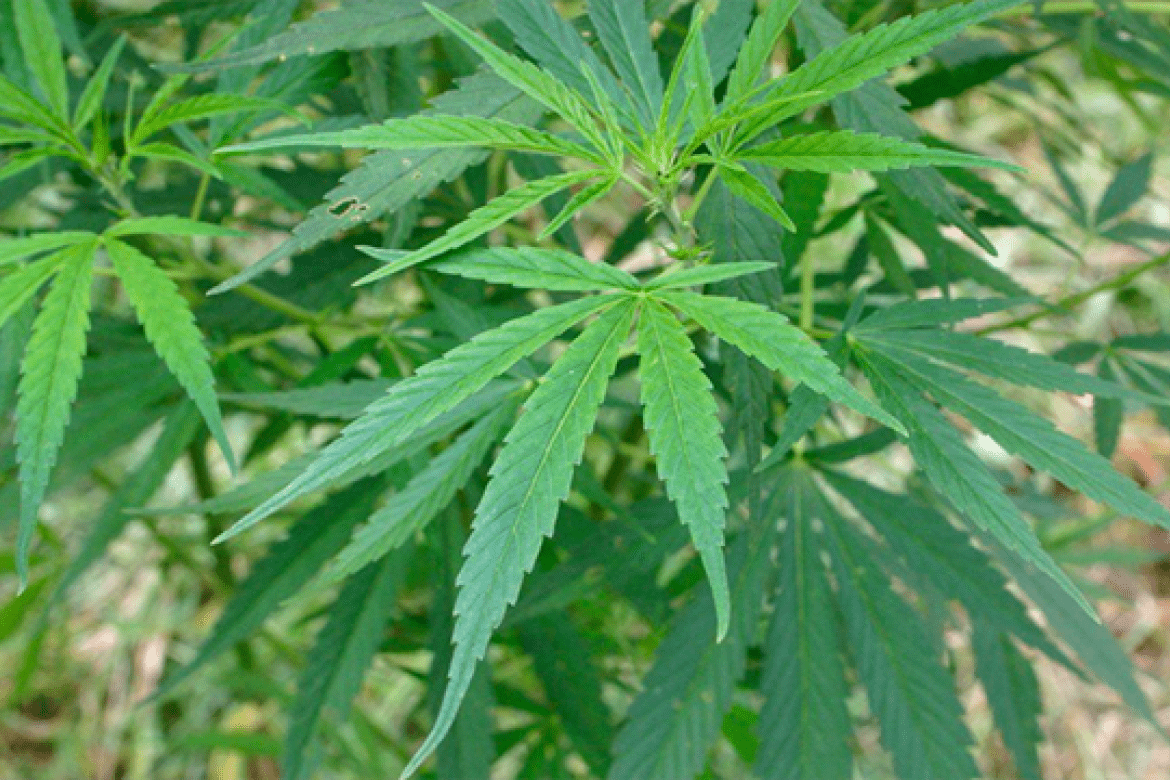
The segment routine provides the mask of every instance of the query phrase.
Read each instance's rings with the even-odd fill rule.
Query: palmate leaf
[[[293,525],[285,539],[275,544],[252,568],[250,573],[233,594],[208,638],[191,660],[165,677],[154,693],[155,698],[165,697],[200,668],[251,635],[287,599],[304,587],[318,570],[344,546],[353,528],[368,516],[381,486],[376,480],[359,483],[332,496]]]
[[[508,248],[501,247],[473,250],[429,266],[431,270],[495,284],[505,284],[523,288],[570,292],[600,291],[638,288],[638,281],[628,273],[614,266],[603,263],[593,263],[575,254],[558,249],[547,249],[532,247]]]
[[[761,96],[760,101],[765,102],[789,96],[808,95],[785,106],[779,115],[748,124],[735,135],[741,145],[786,116],[792,116],[811,106],[858,87],[953,37],[965,28],[997,12],[1019,4],[1024,0],[980,0],[902,18],[888,25],[882,25],[829,47],[783,78]]]
[[[297,685],[297,692],[289,711],[289,725],[282,753],[282,777],[286,780],[307,780],[313,773],[315,753],[310,747],[324,718],[344,719],[382,640],[385,627],[391,615],[399,588],[407,570],[407,555],[398,553],[368,566],[348,579],[330,610],[328,620],[318,635]]]
[[[589,0],[588,12],[600,39],[620,80],[630,88],[644,127],[652,127],[654,118],[663,102],[663,84],[658,62],[649,33],[650,29],[646,16],[644,0]]]
[[[335,9],[321,12],[279,34],[250,47],[214,59],[167,66],[179,72],[195,72],[226,69],[259,64],[275,59],[326,53],[332,51],[391,47],[401,44],[424,40],[443,30],[421,2],[385,2],[381,0],[355,0]],[[476,24],[493,19],[494,11],[492,0],[432,0],[432,4],[448,11],[469,24]]]
[[[985,690],[995,722],[1003,737],[1004,743],[1012,753],[1016,770],[1021,780],[1041,780],[1041,774],[1038,745],[1044,738],[1038,721],[1042,708],[1039,685],[1031,663],[1017,649],[1009,636],[977,619],[974,623],[973,642],[977,674]]]
[[[383,123],[336,131],[286,135],[224,147],[219,153],[235,153],[284,148],[289,146],[308,147],[339,147],[384,150],[481,147],[569,157],[600,162],[599,154],[576,143],[552,134],[496,118],[417,115],[399,119],[390,119]]]
[[[677,308],[710,332],[776,371],[826,396],[897,430],[903,429],[901,423],[873,401],[863,396],[844,379],[839,368],[826,357],[824,351],[801,331],[790,324],[785,317],[756,304],[732,299],[677,291],[661,293],[662,300]]]
[[[844,644],[829,582],[820,557],[824,544],[813,524],[820,519],[820,497],[807,471],[784,472],[774,488],[783,496],[785,527],[780,546],[778,591],[764,649],[764,664],[760,689],[764,699],[756,729],[761,743],[755,770],[763,780],[848,780],[851,776],[852,756],[848,742],[852,728],[846,705],[849,691],[841,655]]]
[[[198,407],[229,465],[235,470],[235,460],[225,432],[214,388],[214,376],[211,369],[209,356],[188,305],[173,282],[151,259],[130,245],[116,240],[107,239],[104,244],[128,298],[134,307],[148,339]]]
[[[503,404],[494,412],[486,415],[417,474],[383,506],[371,515],[368,522],[357,532],[326,573],[329,579],[336,580],[352,574],[403,545],[446,507],[472,476],[499,437],[504,424],[514,414],[514,404]]]
[[[739,536],[730,553],[734,610],[729,631],[722,641],[715,641],[716,613],[710,593],[702,593],[683,609],[658,649],[657,657],[614,742],[614,761],[607,780],[692,780],[703,770],[707,755],[718,738],[722,723],[746,664],[748,647],[754,637],[763,601],[761,594],[773,569],[770,557],[773,536],[762,521],[756,529]],[[765,515],[775,517],[774,508]]]
[[[980,156],[927,147],[920,144],[875,134],[858,134],[848,131],[827,131],[818,133],[794,136],[764,143],[738,152],[735,158],[742,162],[754,162],[787,170],[810,171],[825,173],[846,172],[858,170],[881,171],[919,166],[990,167],[1011,170],[1020,170],[1017,166]]]
[[[430,192],[442,182],[454,179],[468,167],[486,159],[489,152],[478,149],[460,150],[447,149],[412,152],[380,152],[367,156],[357,169],[342,177],[341,183],[326,195],[326,203],[315,207],[306,219],[294,229],[292,237],[243,271],[212,289],[212,294],[225,292],[268,271],[280,261],[311,248],[342,231],[399,210]],[[516,122],[534,121],[539,116],[539,107],[495,75],[482,73],[464,80],[459,87],[436,98],[428,115],[468,115],[497,117]]]
[[[672,313],[656,301],[648,300],[642,308],[637,341],[645,426],[660,477],[684,524],[688,526],[708,577],[714,599],[717,638],[722,639],[730,624],[730,598],[723,556],[723,532],[728,504],[726,489],[728,478],[725,460],[728,454],[723,444],[717,406],[708,380],[684,328]]]
[[[880,723],[882,744],[890,751],[899,780],[964,780],[980,776],[969,751],[973,740],[963,720],[963,710],[954,690],[954,681],[940,663],[920,617],[891,588],[888,575],[881,569],[867,541],[822,500],[822,514],[833,549],[833,567],[838,584],[838,599],[848,633],[850,650],[867,691],[870,707]]]
[[[89,321],[90,292],[95,243],[90,242],[65,249],[60,253],[56,275],[37,318],[24,354],[16,413],[16,453],[19,466],[21,509],[15,558],[21,585],[27,584],[29,551],[37,520],[37,514],[62,442],[81,372]]]
[[[866,350],[855,353],[879,398],[901,418],[909,432],[908,444],[915,461],[938,490],[953,506],[1010,549],[1019,552],[1033,565],[1057,582],[1091,614],[1091,608],[1078,589],[1042,547],[1017,507],[1006,495],[989,469],[964,442],[958,432],[935,407],[921,398],[918,386],[905,379],[894,364],[879,354]]]
[[[416,431],[445,412],[454,409],[516,363],[597,310],[612,303],[612,299],[594,297],[545,308],[479,335],[440,358],[425,365],[413,376],[391,387],[387,394],[369,407],[364,415],[343,430],[341,436],[321,451],[310,467],[285,487],[243,518],[226,533],[223,538],[234,536],[301,496],[329,486],[348,472],[403,444]]]
[[[993,438],[1006,450],[1021,457],[1035,468],[1049,473],[1070,487],[1089,497],[1110,505],[1121,513],[1170,529],[1170,510],[1115,470],[1108,461],[1088,449],[1079,441],[1057,430],[1050,422],[988,388],[965,378],[956,372],[887,345],[882,354],[896,363],[896,370],[912,380],[920,388],[929,392],[938,402],[960,414]]]
[[[556,193],[575,185],[587,183],[598,175],[596,171],[578,171],[548,177],[520,185],[471,212],[467,218],[453,226],[442,236],[419,249],[405,253],[397,251],[362,247],[363,251],[376,258],[389,261],[387,265],[359,279],[357,284],[366,284],[397,273],[445,253],[459,248],[506,223]]]
[[[467,559],[457,580],[460,589],[455,608],[454,650],[443,704],[430,733],[404,771],[404,777],[413,774],[449,731],[475,670],[508,606],[516,601],[525,574],[532,568],[544,537],[552,532],[559,504],[568,494],[573,471],[580,458],[637,309],[637,301],[625,300],[604,311],[567,349],[526,403],[526,410],[508,436],[491,470],[491,479],[476,511],[473,530],[464,551]]]

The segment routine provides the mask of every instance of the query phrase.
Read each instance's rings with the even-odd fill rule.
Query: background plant
[[[122,17],[57,2],[7,4],[1,140],[13,150],[3,170],[20,234],[0,245],[5,404],[12,407],[13,572],[21,588],[4,617],[26,639],[12,697],[26,701],[68,593],[129,527],[146,529],[163,553],[159,570],[189,579],[192,599],[227,603],[201,646],[177,654],[153,697],[157,727],[167,742],[268,754],[269,739],[199,727],[240,702],[286,701],[281,774],[426,772],[448,777],[524,776],[689,777],[699,776],[840,777],[884,754],[897,778],[979,776],[954,674],[971,660],[1018,776],[1040,777],[1036,654],[1109,684],[1137,715],[1157,724],[1131,665],[1060,559],[1118,514],[1166,526],[1168,510],[1108,465],[1128,410],[1165,415],[1167,339],[1139,294],[1112,340],[1046,339],[1051,358],[1010,341],[1105,292],[1137,286],[1165,263],[1166,228],[1141,215],[1156,155],[1124,164],[1093,208],[1061,160],[1078,135],[1054,55],[1070,48],[1152,129],[1164,108],[1170,32],[1140,3],[1050,3],[1045,15],[1011,0],[933,4],[794,2],[634,3],[600,0],[561,10],[541,0],[352,3],[324,12],[284,0],[233,5],[245,24],[226,28],[202,4],[178,2]],[[967,94],[1040,123],[1067,227],[1032,219],[1003,187],[1037,189],[1026,171],[926,134],[908,115]],[[1089,288],[1041,300],[988,259],[1005,228],[1039,237],[1067,263],[1100,242],[1130,245],[1150,258]],[[1020,402],[1012,386],[1094,397],[1095,453]],[[96,518],[37,524],[48,487],[63,505],[81,490],[108,495]],[[404,688],[382,708],[350,708],[377,657]],[[142,510],[185,460],[198,503]],[[141,56],[167,28],[183,33],[181,60],[153,69]],[[241,270],[240,239],[285,225],[292,234]],[[1033,470],[995,470],[971,448],[975,429]],[[1062,523],[1069,510],[1044,474],[1095,502],[1088,522]],[[214,694],[191,702],[192,678],[221,672]],[[272,663],[304,667],[290,695]],[[184,771],[174,755],[136,772]],[[875,79],[908,65],[897,90]],[[222,489],[238,462],[249,475]],[[376,150],[356,162],[340,148]],[[874,721],[882,749],[865,742]],[[430,729],[416,752],[413,728]]]

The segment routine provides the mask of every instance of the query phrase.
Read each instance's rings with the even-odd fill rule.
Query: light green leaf
[[[976,671],[984,688],[996,724],[1002,734],[1004,743],[1012,753],[1016,770],[1021,780],[1042,780],[1038,746],[1044,737],[1038,721],[1042,708],[1039,685],[1030,661],[1021,654],[1008,636],[980,620],[975,620],[972,645],[975,653]]]
[[[504,404],[484,417],[414,476],[404,488],[395,494],[369,518],[326,572],[328,580],[338,580],[350,575],[405,544],[445,508],[470,479],[499,438],[503,426],[514,415],[514,404]]]
[[[221,178],[221,174],[214,163],[203,159],[188,151],[172,144],[160,142],[151,142],[136,146],[127,152],[127,157],[161,160],[183,164],[208,175],[217,180]]]
[[[98,113],[101,109],[115,64],[123,49],[127,40],[125,35],[121,35],[110,48],[99,66],[90,77],[76,106],[73,114],[72,125],[75,132],[80,130],[88,124]]]
[[[118,238],[126,236],[139,235],[200,236],[221,237],[247,237],[249,233],[178,216],[177,215],[127,218],[116,223],[105,231],[104,236]]]
[[[827,131],[811,134],[794,136],[764,143],[738,152],[735,159],[744,162],[754,162],[782,169],[828,173],[862,170],[869,171],[883,171],[917,166],[988,167],[1019,171],[1017,166],[980,156],[933,148],[900,139],[869,133],[859,134],[848,131]]]
[[[775,262],[723,262],[715,264],[707,264],[690,268],[680,269],[674,266],[658,276],[646,282],[643,287],[648,290],[665,290],[701,286],[776,269]]]
[[[55,258],[50,257],[17,269],[0,278],[0,328],[12,317],[37,293],[44,284],[58,270]]]
[[[631,89],[645,128],[651,127],[663,100],[663,84],[658,62],[649,33],[650,29],[645,12],[645,0],[589,0],[588,13],[619,78]]]
[[[89,321],[90,292],[95,244],[90,242],[64,249],[59,256],[56,276],[35,322],[33,332],[24,354],[16,413],[16,453],[19,464],[21,508],[16,550],[17,571],[22,585],[27,584],[29,552],[38,514],[67,424],[80,377]]]
[[[0,242],[0,265],[11,263],[44,252],[91,241],[95,238],[93,233],[82,231],[56,231],[41,233],[21,238],[7,239]]]
[[[35,98],[0,73],[0,116],[11,119],[18,123],[27,124],[45,130],[61,143],[68,138],[64,122],[55,116]]]
[[[133,247],[120,241],[107,239],[104,244],[128,298],[134,307],[148,339],[198,407],[218,445],[232,470],[236,469],[235,459],[225,431],[215,394],[214,381],[209,356],[188,305],[173,282],[151,259]]]
[[[758,360],[770,369],[781,373],[796,382],[806,384],[813,390],[897,430],[904,431],[901,423],[873,401],[863,396],[845,380],[837,366],[827,358],[823,350],[784,317],[757,304],[720,297],[699,295],[687,292],[670,291],[661,294],[662,300],[676,307],[707,330]]]
[[[242,112],[276,109],[288,114],[297,115],[280,101],[244,95],[206,94],[180,100],[151,110],[143,115],[134,129],[127,146],[136,147],[149,138],[173,125]]]
[[[728,478],[725,461],[727,453],[722,440],[717,406],[708,380],[686,332],[674,315],[658,302],[649,299],[642,308],[638,329],[638,347],[645,426],[660,478],[665,484],[668,495],[677,507],[680,519],[688,527],[707,574],[714,600],[717,638],[722,640],[730,624],[730,596],[723,556],[723,532],[728,504],[726,489]]]
[[[430,269],[442,273],[477,279],[493,284],[505,284],[525,288],[555,291],[598,291],[639,288],[637,280],[626,272],[614,266],[602,263],[593,263],[577,255],[558,249],[545,249],[533,247],[507,248],[500,247],[471,251],[432,265]]]
[[[795,226],[789,216],[767,187],[749,171],[740,167],[733,167],[729,165],[718,165],[717,170],[720,178],[732,194],[770,217],[781,225],[785,230],[795,231]]]
[[[856,354],[875,391],[903,422],[909,432],[908,444],[915,461],[942,495],[956,508],[1010,549],[1019,552],[1031,563],[1062,586],[1090,615],[1093,611],[1078,589],[1043,548],[1014,503],[1007,497],[989,469],[966,445],[957,431],[936,408],[921,398],[919,387],[904,378],[895,364],[879,354],[868,350],[858,350]]]
[[[170,695],[176,687],[200,668],[251,635],[284,601],[304,587],[325,562],[342,549],[353,528],[367,517],[379,490],[375,482],[362,482],[338,493],[303,517],[289,531],[285,539],[273,545],[265,555],[253,565],[248,576],[233,593],[211,633],[192,660],[169,674],[161,681],[152,697],[156,699]]]
[[[580,211],[608,194],[621,180],[619,176],[611,176],[583,187],[573,195],[561,210],[543,229],[536,240],[543,241],[554,235]]]
[[[348,580],[329,611],[329,619],[318,635],[297,685],[297,692],[289,711],[289,725],[282,753],[282,777],[286,780],[308,780],[315,768],[310,747],[319,730],[321,722],[327,718],[343,720],[380,645],[407,567],[407,555],[399,553],[367,567]]]
[[[849,746],[851,723],[846,704],[849,693],[841,654],[844,645],[829,583],[820,557],[824,543],[813,524],[820,520],[822,500],[807,471],[790,472],[774,488],[783,494],[785,526],[780,546],[778,591],[764,649],[765,655],[760,689],[764,699],[756,729],[761,742],[755,769],[762,780],[848,780],[851,776],[852,756]]]
[[[329,486],[342,475],[405,443],[413,433],[442,414],[455,408],[517,362],[559,335],[593,312],[611,303],[612,299],[593,297],[542,309],[484,333],[420,368],[417,374],[392,386],[385,396],[370,406],[364,415],[343,430],[341,436],[323,449],[309,468],[277,493],[243,518],[223,535],[223,540],[240,533],[297,498]]]
[[[364,247],[359,247],[374,258],[390,260],[389,264],[359,279],[355,284],[366,284],[397,273],[445,253],[459,248],[504,224],[554,194],[575,185],[586,183],[597,176],[595,170],[560,174],[520,185],[471,212],[466,219],[450,228],[443,236],[416,250],[407,253]]]
[[[477,509],[472,533],[464,550],[467,558],[458,580],[460,590],[455,607],[454,650],[444,700],[432,730],[402,774],[412,775],[433,751],[450,729],[480,659],[485,655],[492,634],[519,593],[524,576],[532,568],[544,538],[552,532],[559,504],[568,494],[574,469],[580,458],[635,314],[638,303],[628,299],[608,309],[581,334],[558,360],[526,404],[526,410],[505,440],[505,445],[492,467],[490,482]]]
[[[1122,216],[1137,204],[1148,191],[1152,172],[1153,154],[1146,154],[1121,168],[1110,183],[1097,206],[1094,221],[1095,225],[1101,225]]]
[[[734,67],[729,75],[725,99],[725,104],[731,104],[750,94],[762,77],[767,75],[773,53],[781,36],[800,0],[775,0],[766,7],[753,24],[746,40],[740,50]]]
[[[334,147],[397,150],[409,149],[481,147],[578,158],[600,162],[597,153],[564,138],[529,127],[494,118],[415,115],[382,123],[337,131],[286,135],[221,148],[217,152],[225,154],[284,148],[289,146],[310,147]]]
[[[55,23],[44,0],[17,0],[12,3],[16,30],[24,56],[24,62],[29,69],[57,119],[68,122],[68,92],[67,77],[60,40]]]
[[[599,135],[588,104],[580,95],[555,77],[536,66],[505,52],[449,15],[432,6],[427,6],[428,10],[453,34],[479,54],[497,75],[570,123],[598,148],[604,148],[604,144]]]
[[[839,588],[838,597],[858,672],[867,689],[870,709],[881,724],[881,742],[891,753],[899,780],[966,780],[980,776],[969,749],[974,742],[963,720],[963,709],[954,691],[954,681],[939,662],[921,619],[891,588],[889,578],[875,560],[868,541],[849,526],[826,502],[822,502],[826,528],[833,543],[833,564]]]

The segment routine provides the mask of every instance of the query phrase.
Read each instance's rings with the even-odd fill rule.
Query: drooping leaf
[[[309,468],[229,529],[227,537],[238,534],[297,498],[328,486],[345,473],[404,443],[420,427],[462,403],[521,359],[556,337],[590,314],[611,302],[604,298],[586,298],[557,306],[545,308],[484,333],[421,368],[417,374],[391,387],[387,394],[369,407],[364,415],[345,428],[340,437],[322,450]]]
[[[722,297],[702,296],[688,292],[670,291],[661,294],[662,299],[692,318],[707,330],[758,360],[770,369],[780,373],[897,430],[902,428],[901,424],[873,401],[863,396],[844,379],[839,370],[825,355],[824,351],[781,315],[756,304]]]
[[[847,780],[851,777],[852,756],[849,747],[851,724],[846,706],[848,691],[841,654],[844,642],[840,632],[840,620],[834,608],[830,586],[820,556],[824,544],[813,524],[819,517],[821,500],[809,474],[796,472],[774,486],[783,493],[785,528],[780,545],[778,590],[765,644],[764,668],[760,688],[764,700],[756,730],[761,742],[755,770],[763,780]]]
[[[882,744],[890,751],[898,777],[904,780],[964,780],[980,776],[969,750],[973,740],[963,720],[963,711],[954,689],[954,681],[936,657],[920,617],[894,591],[866,542],[843,519],[822,502],[828,535],[832,539],[834,571],[838,582],[838,596],[849,638],[850,651],[867,691],[870,707],[880,723]]]
[[[500,247],[472,250],[430,266],[431,270],[495,284],[505,284],[524,288],[571,292],[582,292],[624,289],[632,290],[639,286],[637,280],[625,271],[604,263],[593,263],[575,254],[561,250],[530,247],[508,248]]]
[[[976,671],[985,690],[994,719],[1013,758],[1016,770],[1022,780],[1041,780],[1041,773],[1038,745],[1044,738],[1038,720],[1042,707],[1039,685],[1031,664],[1018,650],[1007,635],[978,620],[974,624],[973,641],[976,663]]]
[[[723,556],[723,532],[728,504],[726,485],[728,478],[725,462],[727,452],[722,442],[718,411],[711,387],[685,330],[675,316],[661,304],[651,300],[642,307],[638,330],[638,347],[645,426],[660,477],[665,484],[668,495],[678,508],[680,520],[688,526],[710,582],[717,619],[717,635],[721,640],[730,625],[730,596]]]
[[[366,284],[397,273],[445,253],[459,248],[502,225],[556,193],[575,185],[587,183],[598,175],[593,171],[560,174],[520,185],[471,212],[467,218],[453,226],[441,237],[421,248],[407,253],[370,248],[362,248],[371,256],[389,261],[387,265],[359,279],[357,284]]]
[[[327,718],[343,719],[360,687],[363,678],[379,647],[406,569],[406,554],[394,554],[370,565],[348,579],[330,610],[328,620],[318,635],[297,685],[297,692],[289,711],[289,725],[282,752],[282,776],[288,780],[308,780],[314,768],[312,745],[322,721]]]
[[[432,730],[407,767],[403,776],[413,774],[450,729],[480,659],[485,655],[491,635],[519,593],[522,580],[533,565],[544,537],[552,531],[558,506],[568,493],[573,471],[580,458],[620,350],[627,337],[638,304],[626,300],[608,309],[581,334],[560,358],[526,404],[527,411],[505,439],[505,445],[493,466],[489,483],[477,510],[472,533],[465,549],[467,560],[457,580],[460,589],[455,608],[457,616],[453,639],[454,648],[444,700]]]
[[[23,586],[27,581],[29,552],[40,506],[61,445],[80,377],[88,327],[94,246],[93,242],[74,246],[62,251],[56,275],[35,322],[33,332],[24,354],[16,413],[16,453],[19,466],[21,511],[16,550],[17,571]]]
[[[148,339],[198,407],[232,470],[236,468],[234,456],[224,428],[214,388],[214,378],[210,365],[210,358],[186,301],[180,294],[174,282],[148,257],[130,245],[120,241],[107,239],[104,244],[126,293],[134,307]]]

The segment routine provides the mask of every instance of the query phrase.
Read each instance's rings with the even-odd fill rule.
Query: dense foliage
[[[282,777],[423,775],[464,780],[490,776],[682,780],[702,776],[844,780],[867,750],[853,735],[873,719],[896,778],[947,780],[982,776],[954,679],[959,658],[972,660],[1018,777],[1040,779],[1041,701],[1033,666],[1039,655],[1110,685],[1138,717],[1155,720],[1131,664],[1036,524],[1090,508],[1170,528],[1170,511],[1109,464],[1125,414],[1150,409],[1168,424],[1170,338],[1135,306],[1137,328],[1105,343],[1061,339],[1050,356],[1016,346],[1012,337],[1165,266],[1170,230],[1141,217],[1153,156],[1124,165],[1093,207],[1064,170],[1060,142],[1047,148],[1069,218],[1087,234],[1149,255],[1127,272],[1057,300],[1034,296],[992,260],[1002,236],[1031,234],[1071,264],[1083,241],[1031,218],[1004,186],[1039,190],[1035,176],[989,145],[981,154],[925,132],[912,116],[943,101],[984,99],[983,110],[1030,111],[1044,140],[1081,137],[1059,112],[1040,110],[1039,91],[1065,89],[1045,61],[1071,52],[1143,114],[1170,98],[1170,30],[1139,3],[912,2],[589,0],[350,0],[328,10],[301,0],[169,1],[136,13],[59,0],[0,0],[0,202],[13,235],[0,243],[0,400],[6,413],[0,513],[11,516],[14,597],[3,616],[28,644],[14,695],[29,684],[46,637],[115,538],[143,525],[166,553],[166,567],[199,571],[201,599],[227,599],[201,648],[176,653],[151,703],[179,735],[194,687],[217,685],[219,700],[284,701]],[[416,682],[388,724],[352,705],[378,655]],[[1019,388],[1094,398],[1095,449],[1055,427]],[[151,502],[181,466],[189,467],[198,503]],[[1027,468],[992,466],[972,444],[977,431]],[[49,511],[98,489],[98,510]],[[275,672],[291,661],[304,668],[291,694]],[[278,611],[295,627],[277,637],[264,626]],[[175,518],[199,518],[195,538]]]

